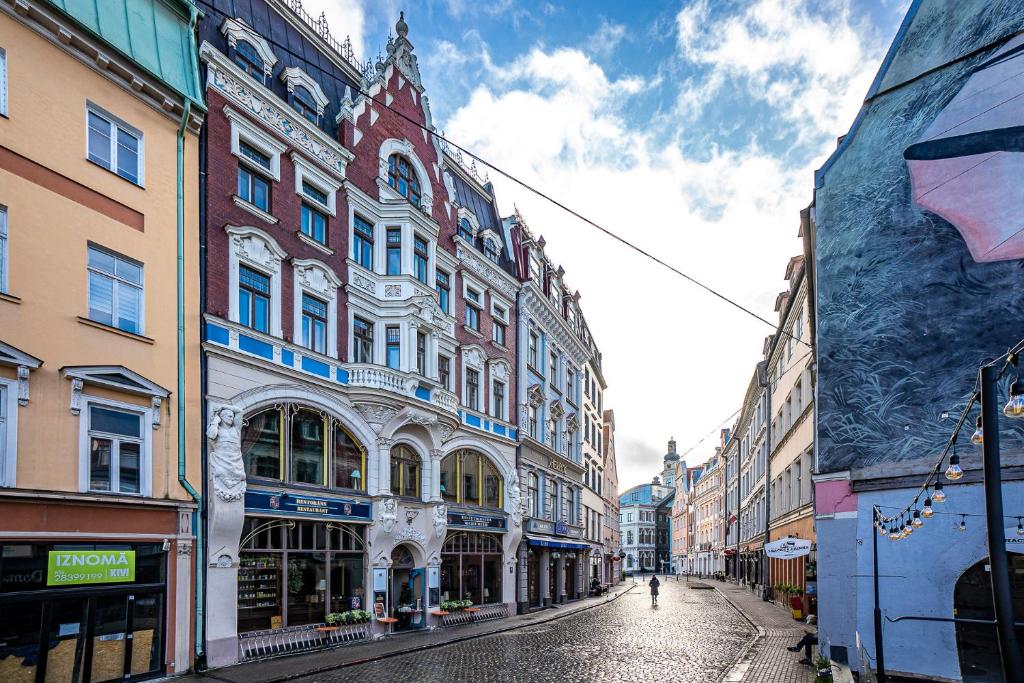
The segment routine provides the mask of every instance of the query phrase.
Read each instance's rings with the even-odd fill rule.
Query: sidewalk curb
[[[755,635],[739,655],[733,665],[720,680],[720,683],[740,683],[753,661],[753,656],[757,650],[757,646],[766,635],[766,630],[754,622],[746,612],[723,591],[714,585],[714,590],[739,613],[742,618],[755,630]]]
[[[576,609],[534,621],[524,622],[505,628],[499,628],[489,631],[456,637],[446,641],[414,646],[404,649],[370,656],[272,678],[262,679],[255,683],[280,683],[332,671],[413,653],[447,646],[453,644],[513,631],[554,621],[610,604],[633,590],[636,586],[630,586],[602,601]],[[214,669],[202,672],[197,672],[197,676],[230,683],[236,683],[230,679],[222,678],[215,674],[222,669]]]

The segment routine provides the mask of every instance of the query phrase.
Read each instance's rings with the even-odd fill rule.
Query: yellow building
[[[0,0],[0,519],[0,638],[16,655],[0,659],[0,681],[106,680],[184,671],[194,657],[194,517],[201,488],[199,390],[198,132],[203,117],[193,32],[197,11],[184,0],[104,0],[100,17],[92,0]]]

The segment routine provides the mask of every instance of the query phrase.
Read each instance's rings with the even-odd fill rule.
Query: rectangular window
[[[557,387],[557,372],[558,366],[557,355],[552,351],[549,358],[548,375],[549,381],[552,386]]]
[[[497,344],[505,347],[506,341],[506,325],[496,320],[492,324],[492,340]]]
[[[98,405],[90,405],[88,417],[89,461],[89,487],[91,491],[104,491],[132,494],[141,494],[141,464],[143,453],[142,414]]]
[[[373,270],[373,252],[374,242],[373,225],[357,215],[355,215],[353,229],[353,259],[360,265],[368,270]]]
[[[387,255],[386,264],[387,266],[386,275],[397,275],[401,274],[402,244],[401,228],[387,228]]]
[[[424,284],[428,284],[427,274],[428,270],[427,266],[428,262],[428,248],[427,241],[417,235],[414,238],[414,246],[413,257],[414,275],[418,280]]]
[[[396,370],[400,368],[401,349],[400,336],[400,327],[396,326],[386,326],[386,362],[388,367]]]
[[[239,153],[243,158],[269,172],[272,172],[272,167],[271,158],[266,154],[248,144],[239,141]]]
[[[353,320],[353,362],[369,364],[373,362],[373,324],[356,316]]]
[[[301,211],[301,232],[307,236],[322,244],[327,244],[327,215],[303,201]]]
[[[537,417],[537,409],[534,405],[529,405],[528,410],[528,432],[531,438],[537,439],[538,418]]]
[[[88,160],[101,166],[136,184],[141,184],[140,160],[142,153],[142,134],[122,123],[114,121],[113,117],[98,112],[90,108],[87,112],[88,124]]]
[[[303,293],[302,298],[302,345],[316,353],[327,354],[327,303]]]
[[[417,332],[416,345],[416,362],[417,372],[422,375],[426,375],[426,358],[427,336],[424,332]]]
[[[501,419],[505,419],[505,383],[495,381],[493,387],[493,408],[492,413],[495,418]]]
[[[239,323],[261,332],[269,333],[270,293],[270,277],[244,266],[239,267],[239,290],[238,294],[239,308]]]
[[[307,182],[303,181],[302,184],[302,190],[305,195],[322,206],[327,207],[329,206],[327,194],[316,187]]]
[[[438,355],[438,374],[441,385],[447,390],[451,391],[451,360],[448,356]]]
[[[538,367],[539,340],[537,334],[531,330],[529,333],[528,354],[528,363],[531,367],[536,368]]]
[[[472,288],[466,287],[466,326],[479,333],[480,329],[480,306],[482,302],[482,297],[480,293]]]
[[[575,386],[575,371],[569,369],[566,374],[566,395],[569,400],[575,401],[575,396],[574,392]]]
[[[439,269],[436,272],[436,280],[435,285],[438,296],[438,301],[440,309],[447,314],[450,313],[450,278],[449,274]]]
[[[264,211],[270,212],[270,188],[269,181],[240,164],[238,168],[238,184],[237,191],[238,197]]]
[[[121,256],[93,246],[88,247],[88,281],[89,319],[136,334],[142,334],[143,306],[143,268],[141,264]]]
[[[479,410],[479,371],[471,368],[467,368],[466,373],[466,405],[474,410]]]
[[[9,267],[8,260],[8,238],[7,207],[0,205],[0,293],[4,293],[8,292],[9,283],[8,280]]]

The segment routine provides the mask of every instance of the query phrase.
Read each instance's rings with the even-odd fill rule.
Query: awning
[[[560,548],[573,549],[589,549],[589,544],[582,542],[565,541],[546,537],[531,536],[527,535],[528,544],[532,546]]]

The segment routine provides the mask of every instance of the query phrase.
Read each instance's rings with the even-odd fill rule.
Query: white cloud
[[[326,17],[332,36],[342,43],[347,35],[351,40],[357,59],[365,59],[365,13],[359,0],[303,0],[304,10],[315,18],[319,18],[321,12]]]
[[[768,103],[787,123],[794,125],[803,142],[814,136],[842,134],[852,121],[882,57],[886,42],[850,9],[850,0],[834,0],[824,5],[806,0],[757,0],[736,14],[717,15],[707,0],[698,0],[681,9],[676,18],[678,48],[683,57],[694,65],[710,67],[711,73],[705,83],[715,83],[716,87],[696,91],[697,98],[680,99],[680,113],[692,115],[715,96],[727,76],[744,83],[747,96]]]
[[[626,25],[610,22],[606,19],[602,18],[601,22],[596,32],[589,37],[586,44],[586,47],[589,54],[597,55],[605,58],[611,55],[626,36],[627,30]]]

